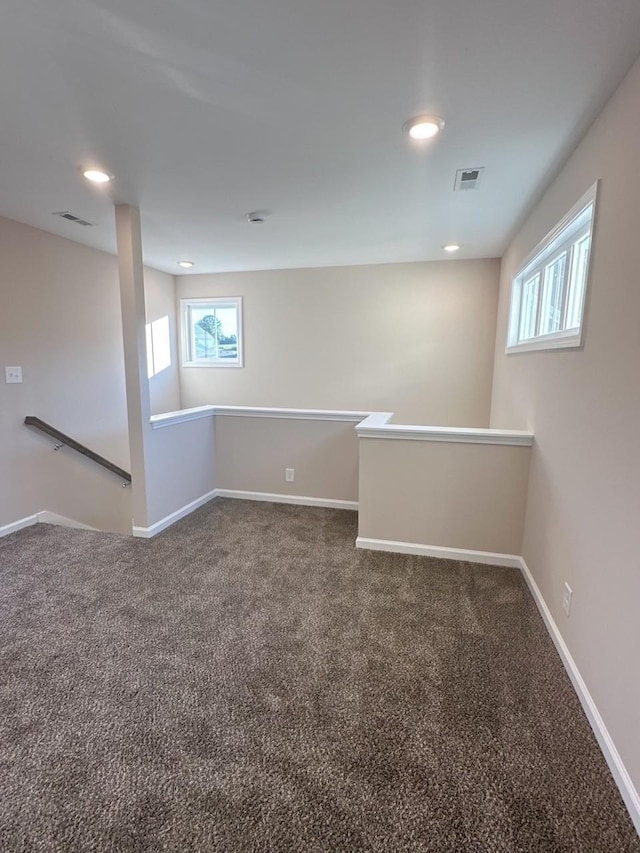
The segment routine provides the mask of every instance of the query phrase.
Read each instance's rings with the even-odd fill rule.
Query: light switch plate
[[[19,366],[5,366],[5,383],[10,384],[22,383],[22,368]]]

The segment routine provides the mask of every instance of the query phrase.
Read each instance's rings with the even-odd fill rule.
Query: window
[[[540,243],[512,281],[507,352],[573,347],[582,345],[582,329],[596,198],[597,184],[594,184],[544,240]]]
[[[181,300],[183,366],[242,367],[242,321],[241,298],[237,297]]]

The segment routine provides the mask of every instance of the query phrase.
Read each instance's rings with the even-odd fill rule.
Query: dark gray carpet
[[[356,518],[353,513],[218,499],[151,541],[39,525],[0,540],[0,823],[2,851],[471,851],[640,851],[640,844],[570,684],[518,571],[355,550]]]

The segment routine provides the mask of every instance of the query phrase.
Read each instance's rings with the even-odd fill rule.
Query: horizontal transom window
[[[572,347],[580,346],[582,342],[584,308],[587,287],[596,198],[597,184],[594,184],[538,246],[512,280],[511,299],[507,345],[507,352]]]

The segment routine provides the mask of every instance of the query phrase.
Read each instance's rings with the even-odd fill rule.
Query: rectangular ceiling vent
[[[475,168],[463,169],[457,170],[454,187],[454,191],[461,191],[474,190],[478,188],[486,167],[477,167]]]
[[[76,216],[71,213],[67,211],[54,212],[53,215],[58,216],[82,226],[93,226],[93,223]]]

